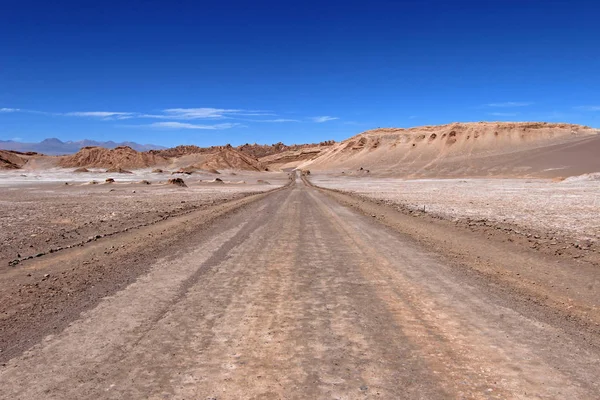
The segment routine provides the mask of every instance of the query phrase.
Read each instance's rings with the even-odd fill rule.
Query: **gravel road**
[[[117,291],[74,319],[65,329],[49,336],[0,367],[0,399],[438,399],[471,398],[480,399],[597,399],[600,392],[600,347],[597,335],[579,336],[560,324],[519,311],[522,300],[517,292],[493,292],[474,274],[459,270],[443,255],[417,241],[341,204],[317,189],[298,183],[267,195],[224,216],[202,231],[189,230],[175,257],[145,258],[150,265],[133,283]]]

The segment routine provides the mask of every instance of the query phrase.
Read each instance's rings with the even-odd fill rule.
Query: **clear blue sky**
[[[116,2],[3,0],[0,5],[0,138],[36,141],[46,138],[111,140],[174,145],[188,142],[203,145],[254,142],[310,142],[331,139],[340,140],[367,129],[382,126],[403,127],[459,121],[501,120],[541,120],[579,123],[600,127],[600,1],[505,0],[489,1],[347,1],[122,1]]]

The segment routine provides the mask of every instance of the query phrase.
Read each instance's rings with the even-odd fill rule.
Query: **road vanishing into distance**
[[[134,282],[101,299],[95,306],[76,316],[68,325],[7,361],[0,369],[0,398],[6,399],[396,399],[600,399],[600,355],[595,341],[518,311],[519,297],[490,290],[476,274],[456,268],[445,256],[359,212],[341,204],[325,192],[300,180],[286,188],[274,191],[218,218],[196,235],[190,234],[174,255],[156,258]]]

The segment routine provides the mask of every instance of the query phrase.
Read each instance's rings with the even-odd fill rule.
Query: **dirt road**
[[[458,271],[441,255],[430,251],[416,241],[342,205],[321,192],[300,182],[291,187],[271,194],[222,219],[210,229],[202,231],[178,257],[159,258],[134,283],[104,299],[58,334],[52,335],[0,368],[0,399],[390,399],[499,398],[597,399],[600,392],[600,349],[597,338],[581,337],[520,311],[516,305],[520,300],[490,292],[476,277]]]

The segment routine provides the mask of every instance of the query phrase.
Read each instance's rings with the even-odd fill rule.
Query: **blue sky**
[[[573,122],[600,127],[600,4],[596,1],[509,0],[487,1],[335,1],[143,1],[112,2],[3,0],[0,7],[0,140],[38,141],[45,138],[113,140],[172,145],[191,143],[202,145],[340,140],[367,129],[386,126],[411,126],[480,120]]]

